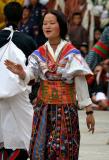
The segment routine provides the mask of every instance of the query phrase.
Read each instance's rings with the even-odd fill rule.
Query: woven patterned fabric
[[[89,52],[87,56],[86,55],[86,60],[91,69],[92,69],[93,71],[97,64],[98,64],[105,59],[109,58],[109,26],[105,28],[102,34],[100,39]]]
[[[98,41],[94,47],[93,46],[92,51],[95,51],[96,53],[97,54],[103,58],[104,59],[109,58],[109,47],[105,45],[102,41]]]
[[[34,114],[33,125],[32,137],[31,141],[30,150],[31,160],[39,159],[40,160],[78,160],[79,145],[80,141],[80,136],[78,120],[78,115],[76,106],[72,105],[44,105],[44,104],[40,102],[40,103],[36,105]]]
[[[75,103],[76,99],[75,89],[73,84],[67,84],[61,81],[41,81],[40,89],[39,90],[38,94],[38,98],[42,100],[44,103],[51,104],[63,104],[64,101],[64,104]]]

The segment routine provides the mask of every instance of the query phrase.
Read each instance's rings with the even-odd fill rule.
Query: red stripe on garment
[[[8,158],[8,154],[6,150],[4,150],[4,160],[7,160]]]
[[[2,159],[2,150],[0,153],[0,160]]]
[[[105,50],[109,51],[109,47],[108,47],[103,43],[101,42],[103,41],[98,41],[96,45],[99,45],[100,46]]]
[[[60,57],[59,60],[63,58],[70,50],[75,49],[75,48],[71,43],[67,43],[62,49],[61,52],[62,52]],[[45,58],[46,60],[46,48],[43,44],[43,46],[39,47],[38,51],[40,52],[41,56]]]
[[[46,60],[46,49],[44,45],[40,47],[39,47],[38,51],[40,52],[41,56],[45,58]]]
[[[15,160],[19,154],[20,152],[20,150],[18,149],[15,151],[14,151],[9,159],[10,160]]]
[[[60,60],[64,58],[62,57],[66,57],[64,56],[71,50],[76,48],[70,43],[67,43],[64,47],[61,54],[60,59]]]
[[[95,48],[91,48],[93,49],[91,50],[95,52],[102,57],[104,59],[108,58],[107,57],[104,53],[103,55],[103,51],[102,53],[99,49]]]

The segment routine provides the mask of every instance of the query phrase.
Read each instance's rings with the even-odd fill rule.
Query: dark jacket
[[[36,49],[36,45],[33,39],[29,36],[25,34],[18,31],[15,31],[15,34],[14,32],[12,40],[15,45],[24,52],[24,53],[26,57],[27,59],[29,55]],[[0,47],[4,46],[9,40],[7,40],[8,36],[9,38],[10,32],[9,30],[1,30],[0,33]]]

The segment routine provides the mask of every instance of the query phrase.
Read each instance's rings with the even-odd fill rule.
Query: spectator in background
[[[19,24],[19,30],[24,33],[26,33],[26,34],[31,36],[32,38],[33,34],[33,26],[34,28],[33,23],[32,24],[30,19],[31,13],[31,8],[26,6],[24,8],[23,6],[23,11],[22,18]],[[39,87],[39,83],[37,82],[36,84],[33,80],[32,85],[33,83],[32,87],[31,92],[29,95],[29,97],[32,104],[33,102],[33,101],[37,94],[37,91]],[[38,44],[36,44],[36,49],[38,46]],[[42,42],[43,44],[43,41]]]
[[[21,16],[20,18],[18,17],[17,19],[18,14],[17,16],[18,13],[15,13],[15,15],[10,15],[14,12],[12,12],[12,13],[8,10],[6,14],[8,14],[5,16],[9,16],[7,17],[5,17],[5,23],[6,27],[12,26],[14,30],[16,30],[13,37],[13,41],[17,46],[19,48],[23,51],[27,59],[28,57],[32,52],[35,48],[36,50],[36,44],[34,40],[29,36],[23,33],[17,31],[18,29],[18,24],[21,19]],[[7,40],[10,33],[10,31],[1,30],[0,33],[0,47],[1,47],[9,41]],[[12,20],[11,21],[11,16],[12,16]],[[9,17],[9,19],[7,18]]]
[[[82,25],[88,32],[88,43],[89,49],[91,49],[93,45],[94,37],[94,29],[95,25],[97,27],[101,26],[100,25],[99,15],[94,15],[94,9],[93,5],[92,0],[66,0],[65,5],[65,14],[67,15],[69,22],[71,18],[73,13],[78,12],[80,12],[82,17]]]
[[[43,44],[44,44],[45,40],[46,40],[44,35],[43,34],[41,27],[40,28],[42,18],[44,13],[45,13],[46,9],[44,5],[43,7],[43,5],[39,3],[39,0],[30,0],[30,6],[29,6],[31,9],[30,22],[32,26],[32,36],[36,42],[37,43],[37,47],[38,47]]]
[[[4,28],[5,27],[5,23],[4,20],[5,22],[4,17],[3,10],[5,5],[13,0],[0,0],[0,29]],[[23,5],[24,0],[16,0],[16,2],[18,2]]]
[[[90,82],[89,89],[90,95],[93,102],[94,103],[96,104],[98,109],[105,110],[107,110],[108,104],[108,99],[106,93],[107,95],[107,85],[105,79],[105,72],[103,66],[100,64],[99,64],[95,67],[94,72],[94,76],[92,82],[91,84]]]
[[[89,52],[87,56],[86,55],[86,60],[92,70],[94,70],[94,69],[99,63],[108,58],[109,58],[109,26],[105,28],[99,40]]]
[[[94,31],[94,44],[98,42],[100,38],[102,33],[102,29],[100,28],[95,28]]]
[[[24,6],[26,7],[23,7],[22,19],[21,20],[19,23],[18,29],[20,29],[18,30],[29,35],[32,36],[32,23],[30,21],[31,10],[30,7]]]
[[[81,13],[77,12],[75,12],[74,14],[73,12],[69,25],[68,32],[69,38],[71,42],[76,48],[80,49],[80,47],[83,41],[84,42],[88,43],[88,33],[84,28],[81,23],[82,21]]]
[[[103,68],[108,74],[109,70],[109,59],[105,59],[101,64],[103,65]]]

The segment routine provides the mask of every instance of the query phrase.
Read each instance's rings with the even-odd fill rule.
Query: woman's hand
[[[23,65],[17,64],[9,60],[5,60],[5,61],[4,65],[5,64],[7,68],[8,69],[15,74],[17,74],[21,79],[25,79],[26,74],[22,66]]]
[[[93,135],[95,128],[95,120],[93,114],[88,114],[86,118],[87,127],[88,127],[90,133],[91,131]]]
[[[86,123],[90,133],[90,130],[93,134],[94,133],[95,127],[95,119],[93,115],[93,108],[92,110],[93,106],[93,103],[89,105],[86,107],[86,115],[87,115],[86,119]]]

